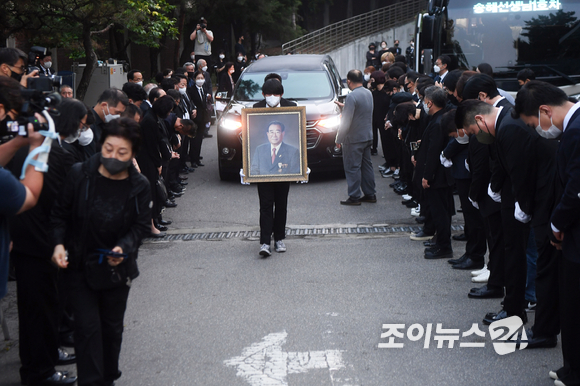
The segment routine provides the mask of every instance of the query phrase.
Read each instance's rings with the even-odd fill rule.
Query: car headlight
[[[332,131],[338,128],[340,124],[341,120],[341,116],[339,115],[323,119],[320,120],[317,125],[318,126],[322,128],[327,129],[327,131]]]
[[[229,118],[229,117],[223,119],[220,125],[223,129],[230,131],[234,131],[239,129],[242,127],[242,123],[234,118]]]

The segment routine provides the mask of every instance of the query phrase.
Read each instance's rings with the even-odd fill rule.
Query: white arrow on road
[[[248,347],[243,349],[242,355],[224,361],[225,366],[237,367],[237,376],[244,378],[251,386],[288,386],[287,375],[292,374],[304,373],[312,369],[327,369],[331,372],[345,367],[342,361],[342,350],[313,351],[305,352],[283,352],[281,346],[286,343],[287,331],[277,333],[272,333],[264,337],[261,342],[255,343]]]

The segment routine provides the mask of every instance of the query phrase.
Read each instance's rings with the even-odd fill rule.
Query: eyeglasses
[[[90,129],[90,125],[89,125],[85,123],[81,122],[82,127],[81,127],[80,131],[83,132],[89,129]]]
[[[23,72],[21,73],[26,73],[27,68],[24,66],[19,66],[21,67],[15,66],[8,66],[11,68],[17,68],[21,70]]]

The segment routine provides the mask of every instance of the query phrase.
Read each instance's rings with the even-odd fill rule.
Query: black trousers
[[[427,199],[429,204],[429,211],[436,229],[436,247],[447,250],[451,250],[451,217],[454,210],[452,188],[450,187],[446,187],[442,188],[429,188],[424,190]]]
[[[456,179],[455,181],[463,212],[464,221],[465,225],[464,230],[467,239],[466,248],[466,255],[470,257],[473,261],[480,262],[484,261],[484,257],[487,250],[486,245],[486,235],[483,218],[478,210],[471,203],[468,197],[471,181],[471,179]]]
[[[505,284],[506,294],[504,300],[504,309],[510,316],[514,315],[519,316],[525,312],[525,292],[527,273],[527,258],[526,254],[527,246],[530,230],[529,224],[524,224],[518,221],[514,217],[514,207],[507,207],[501,208],[502,222],[504,237],[505,252],[504,265]]]
[[[542,337],[555,336],[560,333],[560,317],[559,296],[558,292],[559,284],[559,265],[561,252],[550,244],[550,237],[551,229],[549,224],[544,224],[546,225],[533,227],[538,254],[536,277],[536,295],[537,303],[535,315],[535,322],[532,328],[534,337]]]
[[[191,138],[190,141],[189,157],[191,164],[195,164],[200,162],[200,156],[203,139],[205,127],[204,125],[198,124],[197,134],[196,134],[195,138]]]
[[[375,126],[373,126],[373,130],[372,131],[373,135],[372,146],[371,150],[376,151],[377,151],[378,144],[379,134],[378,135],[379,128]]]
[[[182,141],[181,147],[178,150],[180,157],[178,161],[179,165],[179,169],[181,169],[186,166],[186,162],[189,158],[189,155],[191,140],[192,139],[186,136],[183,136]]]
[[[437,229],[434,220],[430,207],[430,202],[426,190],[422,188],[421,184],[417,184],[419,193],[420,191],[420,196],[419,200],[421,207],[421,216],[425,218],[423,229],[424,233],[430,235],[434,235]]]
[[[21,363],[20,374],[22,381],[34,384],[41,381],[55,373],[55,366],[58,360],[58,332],[59,302],[57,286],[58,269],[52,264],[48,258],[44,259],[12,251],[17,281],[17,295],[19,334],[19,351]]]
[[[257,183],[260,203],[260,229],[261,233],[260,240],[260,244],[270,244],[272,234],[274,234],[274,240],[278,241],[285,238],[285,230],[287,215],[287,204],[290,182],[267,182],[267,183]]]
[[[110,383],[120,377],[119,364],[119,357],[121,349],[124,315],[126,308],[129,291],[129,287],[125,285],[114,289],[97,291],[89,288],[82,272],[67,271],[68,286],[75,319],[75,331],[74,336],[77,361],[78,385],[102,386]]]
[[[578,306],[580,303],[580,264],[571,261],[563,257],[560,257],[560,297],[561,337],[563,360],[564,366],[557,371],[558,376],[563,383],[568,386],[575,385],[580,385],[580,310]]]
[[[505,270],[504,266],[505,260],[505,251],[504,236],[502,226],[502,221],[501,212],[499,211],[484,218],[485,231],[487,236],[487,240],[489,251],[489,260],[487,265],[490,272],[490,276],[488,280],[487,287],[491,289],[503,289],[505,285]]]

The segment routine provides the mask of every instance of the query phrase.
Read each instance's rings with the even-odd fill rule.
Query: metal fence
[[[413,20],[419,12],[425,10],[427,6],[427,0],[406,0],[390,6],[385,7],[366,13],[335,23],[291,41],[283,44],[282,49],[283,54],[290,52],[297,54],[325,54],[339,47],[349,43],[361,37],[389,29]]]

